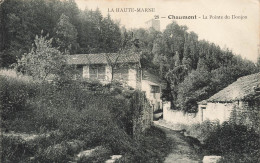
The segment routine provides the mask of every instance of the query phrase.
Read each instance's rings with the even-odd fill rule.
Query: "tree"
[[[118,24],[115,24],[111,19],[109,14],[107,17],[102,20],[101,33],[100,37],[101,37],[100,45],[100,49],[102,49],[102,52],[109,53],[113,52],[117,52],[119,50],[120,46],[121,39],[121,35],[120,31],[119,26]]]
[[[114,78],[115,68],[119,66],[123,67],[124,66],[128,66],[128,63],[120,63],[120,65],[118,64],[119,56],[120,58],[123,54],[124,56],[122,57],[127,57],[127,55],[133,52],[132,49],[133,46],[138,46],[136,40],[133,36],[133,34],[130,35],[125,31],[121,41],[121,44],[119,46],[119,51],[118,49],[117,53],[111,55],[111,53],[106,53],[106,57],[108,64],[111,68],[111,72],[112,76],[111,80],[112,82]]]
[[[78,35],[76,28],[70,23],[69,18],[69,17],[64,14],[63,13],[60,17],[55,29],[56,33],[55,39],[57,44],[58,45],[61,52],[69,51],[69,53],[72,53],[76,51],[78,45],[77,44],[77,33]]]
[[[257,63],[256,64],[259,72],[260,70],[260,51],[259,51],[257,59]]]
[[[40,36],[40,37],[36,35],[34,42],[34,47],[32,48],[30,53],[25,53],[22,57],[22,58],[18,60],[18,62],[16,66],[16,69],[20,72],[24,73],[31,76],[35,79],[37,79],[41,81],[45,81],[48,76],[53,75],[58,75],[61,70],[62,72],[62,68],[65,63],[64,57],[63,56],[61,52],[56,48],[52,47],[52,39],[47,39],[47,36],[43,37],[44,36]]]

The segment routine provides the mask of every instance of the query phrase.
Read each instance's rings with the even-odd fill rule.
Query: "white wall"
[[[150,86],[146,80],[142,80],[141,84],[142,92],[143,90],[146,94],[146,97],[150,100],[151,97],[150,96],[151,87]]]
[[[85,66],[83,66],[83,72],[82,77],[85,78],[89,78],[89,66],[87,65]]]
[[[208,120],[214,121],[215,120],[219,120],[221,124],[222,123],[225,121],[229,120],[231,113],[234,107],[234,104],[232,103],[207,103],[206,109],[202,109],[203,113],[202,111],[203,116],[202,114],[203,121]]]
[[[185,114],[181,111],[174,110],[170,109],[170,102],[163,104],[163,119],[166,121],[170,122],[174,124],[181,124],[190,125],[196,123],[200,123],[202,119],[201,116],[201,112],[199,109],[198,113],[187,113]]]
[[[112,67],[108,65],[105,66],[106,78],[104,78],[108,81],[111,81],[112,77]]]
[[[137,79],[136,80],[137,74],[137,73],[136,69],[131,69],[131,67],[128,71],[129,77],[127,84],[135,89],[136,89]]]
[[[152,106],[153,104],[155,108],[154,107],[154,111],[158,109],[158,108],[162,108],[162,101],[160,97],[161,95],[160,93],[156,93],[155,98],[154,97],[152,92],[151,94],[151,87],[150,82],[146,80],[142,80],[142,86],[141,84],[142,92],[143,90],[146,94],[147,99],[151,102]],[[158,106],[158,101],[160,103],[159,105],[161,106]]]
[[[224,122],[224,121],[228,121],[230,117],[235,104],[233,103],[207,103],[207,105],[199,105],[198,112],[199,113],[191,113],[183,114],[183,112],[181,111],[172,110],[170,109],[170,105],[169,103],[165,103],[163,106],[163,119],[169,122],[171,122],[175,124],[183,124],[190,125],[194,123],[199,123],[206,120],[214,121],[218,120],[220,123],[220,124]],[[202,109],[202,107],[206,107],[206,109]]]
[[[137,87],[137,70],[134,68],[129,68],[128,73],[128,78],[127,85],[128,85],[134,88],[135,90]],[[105,66],[105,71],[106,75],[105,77],[105,81],[100,81],[103,82],[110,82],[112,78],[112,67],[108,65]],[[83,66],[83,68],[82,77],[84,78],[88,78],[90,77],[89,72],[89,65],[87,65]]]

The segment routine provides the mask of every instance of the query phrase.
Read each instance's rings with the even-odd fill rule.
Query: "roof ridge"
[[[243,76],[238,78],[237,81],[242,80],[246,78],[249,78],[253,76],[260,75],[260,72],[259,72],[252,74]]]

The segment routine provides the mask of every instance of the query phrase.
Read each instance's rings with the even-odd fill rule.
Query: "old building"
[[[70,65],[74,65],[78,71],[75,75],[75,80],[80,78],[85,79],[96,79],[103,83],[108,83],[112,81],[112,80],[116,80],[121,82],[125,85],[129,86],[135,89],[141,89],[141,73],[140,58],[138,54],[128,54],[128,55],[113,53],[101,53],[97,54],[82,54],[70,55],[66,56],[67,62]]]
[[[155,111],[162,108],[161,91],[161,82],[158,76],[147,71],[142,71],[140,61],[140,56],[137,54],[127,54],[107,53],[101,53],[97,54],[82,54],[70,55],[66,56],[67,63],[70,65],[74,65],[77,70],[77,72],[74,76],[75,79],[95,79],[105,84],[111,82],[112,80],[116,80],[120,82],[125,86],[129,86],[135,89],[141,90],[141,91],[145,92],[147,98],[150,102],[153,111]]]
[[[198,102],[198,113],[186,113],[186,115],[183,111],[175,110],[170,110],[170,103],[164,104],[163,116],[164,120],[168,121],[175,124],[182,124],[191,125],[195,123],[200,123],[206,120],[223,122],[233,120],[237,123],[241,123],[253,127],[258,131],[260,130],[258,126],[260,126],[259,120],[260,112],[260,73],[254,74],[242,77],[225,88],[212,96],[208,99]]]
[[[161,80],[159,76],[158,78],[158,75],[156,75],[145,70],[145,71],[142,72],[142,91],[146,92],[146,96],[151,102],[153,109],[153,111],[156,111],[162,109],[162,104],[161,95],[162,85],[163,85]]]
[[[259,116],[260,106],[260,73],[256,73],[251,75],[245,76],[238,79],[227,87],[217,93],[206,100],[199,102],[199,109],[201,121],[208,120],[219,120],[221,124],[222,122],[230,120],[230,118],[237,119],[234,121],[243,121],[244,124],[249,125],[255,125],[253,121],[254,121],[254,116],[257,122],[258,121],[256,116]],[[235,112],[237,114],[231,114]]]

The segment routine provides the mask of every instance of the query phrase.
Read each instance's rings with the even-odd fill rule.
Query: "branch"
[[[0,6],[3,2],[4,3],[5,0],[0,0]]]

